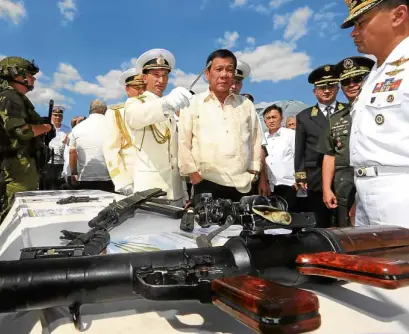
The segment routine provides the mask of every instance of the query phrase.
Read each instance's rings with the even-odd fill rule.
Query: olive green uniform
[[[35,138],[30,126],[28,128],[22,129],[28,124],[39,124],[41,119],[39,115],[35,112],[34,107],[28,98],[11,87],[0,90],[0,161],[1,165],[0,170],[0,223],[2,222],[13,204],[15,194],[18,192],[38,189],[39,176],[36,164],[36,155],[41,153],[41,142],[39,138]]]
[[[335,173],[333,183],[333,190],[336,197],[338,205],[336,209],[336,225],[339,227],[351,226],[351,222],[349,216],[349,211],[355,200],[355,195],[356,191],[354,183],[354,173],[353,169],[350,165],[349,158],[349,143],[352,119],[350,113],[350,107],[331,115],[329,124],[325,130],[323,136],[321,137],[316,150],[324,155],[335,156]]]

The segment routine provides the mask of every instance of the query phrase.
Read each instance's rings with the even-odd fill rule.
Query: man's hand
[[[327,208],[332,209],[336,208],[338,206],[337,203],[337,199],[334,193],[330,189],[323,192],[323,201]]]
[[[305,191],[307,191],[307,183],[299,182],[297,183],[295,183],[294,186],[296,190],[297,192],[299,187],[300,187]]]
[[[175,111],[185,108],[190,106],[190,99],[194,96],[185,88],[181,87],[177,87],[171,91],[168,95],[163,98],[164,100],[164,105],[169,108],[173,109]]]
[[[201,182],[203,179],[198,172],[194,172],[189,175],[190,180],[193,185],[195,185]]]
[[[270,196],[271,194],[271,190],[269,185],[267,181],[265,180],[260,179],[260,181],[258,187],[258,191],[259,195],[264,196]]]

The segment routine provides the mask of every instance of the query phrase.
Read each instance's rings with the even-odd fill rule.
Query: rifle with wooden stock
[[[244,199],[247,204],[235,211],[233,219],[245,223],[244,234],[229,239],[223,246],[150,252],[88,256],[83,255],[83,245],[74,245],[66,247],[46,247],[23,249],[21,260],[0,262],[0,313],[63,306],[69,306],[75,326],[80,327],[80,305],[87,303],[97,303],[134,298],[138,295],[151,300],[197,300],[203,303],[211,303],[260,333],[299,333],[315,330],[321,323],[318,299],[313,293],[292,287],[286,286],[261,278],[265,269],[288,267],[297,268],[302,274],[330,277],[386,288],[397,288],[408,285],[409,266],[407,261],[409,250],[409,229],[392,226],[323,229],[311,227],[311,222],[307,222],[304,227],[299,223],[291,222],[285,226],[291,233],[275,235],[260,233],[261,217],[267,230],[284,226],[267,220],[262,216],[269,215],[267,206],[262,207],[255,202]],[[253,225],[258,227],[257,233],[249,233]],[[257,212],[256,217],[249,216]]]

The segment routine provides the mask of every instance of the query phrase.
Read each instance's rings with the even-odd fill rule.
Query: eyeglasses
[[[347,86],[351,84],[356,84],[360,83],[364,80],[365,76],[361,75],[360,76],[356,76],[344,79],[340,81],[341,85],[343,86]]]
[[[331,84],[333,85],[329,85],[317,86],[315,87],[316,89],[322,91],[329,90],[333,90],[337,88],[339,86],[336,84]]]

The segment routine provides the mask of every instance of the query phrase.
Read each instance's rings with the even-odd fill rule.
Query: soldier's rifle
[[[265,270],[284,266],[298,269],[302,274],[329,277],[390,289],[409,285],[409,229],[392,226],[375,226],[325,229],[311,227],[311,222],[291,227],[291,222],[286,227],[290,233],[277,235],[265,234],[257,230],[228,240],[224,246],[203,248],[106,255],[84,256],[82,245],[65,247],[47,247],[24,249],[20,261],[0,261],[0,312],[40,309],[59,306],[69,306],[76,326],[80,326],[80,305],[87,303],[97,303],[134,298],[140,296],[152,300],[197,300],[204,303],[212,303],[259,333],[299,333],[313,330],[319,327],[321,322],[317,297],[310,292],[286,286],[260,278]],[[252,213],[269,211],[256,202],[245,200],[249,205],[240,212],[231,212],[226,216],[241,220],[250,230],[253,225],[247,220]],[[265,229],[282,228],[284,224],[279,224],[263,218]]]
[[[49,148],[50,141],[56,136],[56,131],[52,123],[52,114],[54,106],[54,100],[50,98],[48,112],[48,116],[42,118],[42,124],[48,124],[52,125],[52,130],[43,135],[43,148],[44,152],[41,156],[42,161],[38,162],[40,177],[40,190],[44,190],[46,187],[45,182],[47,171],[46,165],[51,161],[51,170],[50,168],[52,174],[54,173],[54,150]],[[54,180],[53,174],[50,179]]]

